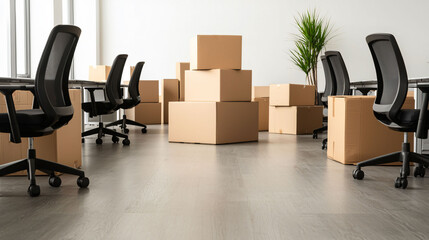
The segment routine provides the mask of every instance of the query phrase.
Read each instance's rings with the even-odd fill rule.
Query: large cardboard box
[[[177,62],[176,65],[176,77],[179,81],[180,88],[179,95],[179,99],[180,101],[184,101],[185,99],[185,77],[185,71],[189,70],[190,68],[190,63],[188,62]]]
[[[252,89],[252,99],[259,98],[268,98],[269,96],[270,86],[253,86]]]
[[[73,117],[68,124],[57,130],[53,134],[41,137],[34,138],[34,145],[37,157],[39,158],[77,168],[81,167],[82,162],[81,123],[81,91],[77,89],[74,89],[69,91],[71,101],[74,108],[74,113]],[[4,133],[0,133],[0,164],[4,164],[10,162],[26,158],[27,157],[28,143],[28,138],[22,138],[22,142],[18,144],[9,142],[9,134]],[[16,91],[13,96],[16,109],[19,110],[32,108],[33,94],[27,91]],[[7,108],[3,96],[0,99],[0,112],[7,112]],[[27,175],[27,171],[21,171],[11,175]],[[43,174],[42,172],[36,171],[38,175]]]
[[[159,102],[159,81],[157,80],[140,80],[139,83],[139,90],[140,98],[142,103],[155,103]]]
[[[167,104],[171,101],[179,101],[179,80],[177,79],[163,79],[162,84],[162,90],[161,94],[162,96],[162,123],[168,123],[169,121],[169,104]]]
[[[259,108],[258,106],[259,118],[259,131],[268,131],[269,125],[269,98],[267,97],[263,97],[261,98],[257,98],[253,99],[254,102],[258,102]]]
[[[89,80],[94,81],[106,81],[110,72],[111,68],[111,66],[102,65],[98,65],[96,66],[89,66]]]
[[[314,129],[322,127],[323,121],[323,106],[300,106],[282,107],[270,106],[269,111],[269,133],[292,134],[298,135],[305,134],[312,134]]]
[[[251,101],[251,94],[252,72],[251,70],[232,70],[215,69],[211,70],[200,70],[186,71],[185,96],[185,101],[242,101],[247,102]]]
[[[194,70],[201,69],[241,69],[242,55],[242,36],[224,35],[199,35],[192,39],[191,44],[190,68]]]
[[[391,130],[376,119],[373,113],[373,104],[376,96],[337,96],[328,98],[328,147],[327,152],[328,158],[335,160],[344,164],[354,164],[378,156],[401,150],[403,138],[403,133]],[[414,99],[408,96],[403,108],[414,109]],[[409,134],[409,142],[413,145],[413,134]]]
[[[161,103],[139,103],[135,108],[134,113],[134,117],[135,121],[136,121],[143,124],[160,124],[161,122],[161,112],[162,108],[161,107]]]
[[[135,121],[135,108],[131,108],[129,109],[125,109],[124,112],[127,118],[127,119]]]
[[[270,87],[269,98],[270,96],[270,106],[309,106],[315,104],[315,86],[310,85],[288,84],[271,84]]]
[[[169,142],[176,142],[197,143],[212,144],[220,144],[244,142],[254,141],[258,141],[258,103],[254,102],[170,102]]]

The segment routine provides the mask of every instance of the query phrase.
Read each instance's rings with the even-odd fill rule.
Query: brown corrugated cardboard
[[[139,103],[135,108],[135,121],[136,121],[143,124],[160,124],[161,122],[161,103]]]
[[[269,94],[270,98],[270,106],[309,106],[315,104],[315,86],[309,85],[287,84],[270,84],[270,90]]]
[[[213,144],[221,144],[243,142],[254,141],[258,141],[258,104],[255,102],[170,102],[170,113],[169,136],[169,142],[175,142],[198,143]]]
[[[98,65],[96,66],[89,66],[89,80],[94,81],[106,81],[110,72],[111,68],[111,66],[102,65]]]
[[[81,107],[81,91],[77,89],[74,89],[69,91],[71,101],[74,108],[74,115],[67,125],[55,131],[53,134],[41,137],[34,138],[34,146],[36,150],[37,157],[46,160],[63,164],[68,166],[77,168],[81,166],[82,161],[81,156]],[[21,144],[16,144],[9,142],[9,134],[1,133],[0,136],[0,164],[6,163],[26,158],[27,154],[28,143],[27,138],[23,138]],[[27,109],[31,109],[32,107],[33,94],[31,92],[21,91],[16,91],[14,94],[14,102],[17,110]],[[6,112],[6,107],[4,98],[0,98],[0,112]],[[27,175],[27,171],[22,171],[11,175]],[[37,174],[42,174],[41,172],[37,171]]]
[[[403,133],[391,130],[387,127],[381,124],[375,117],[373,113],[373,104],[376,96],[337,96],[328,98],[328,145],[327,154],[330,159],[335,160],[344,164],[353,164],[378,156],[401,150],[403,138]],[[414,109],[414,99],[408,96],[403,108]],[[413,145],[413,134],[409,134],[409,142]]]
[[[127,118],[127,119],[135,121],[135,108],[131,108],[129,109],[125,109],[124,111]]]
[[[259,131],[268,131],[269,121],[269,98],[265,97],[261,98],[257,98],[253,99],[254,102],[258,102],[259,108]]]
[[[188,62],[177,62],[176,65],[176,77],[179,81],[180,86],[179,97],[180,101],[184,101],[185,99],[185,71],[190,69],[190,63]]]
[[[185,101],[239,101],[243,101],[247,102],[251,101],[251,94],[252,72],[251,70],[232,70],[215,69],[211,70],[201,70],[185,71],[186,78],[185,89],[186,92],[185,97]]]
[[[199,35],[192,39],[191,44],[191,55],[190,68],[194,70],[201,69],[241,69],[242,53],[242,36],[224,35]]]
[[[166,125],[169,121],[169,117],[168,119],[169,113],[169,109],[168,111],[169,104],[167,104],[171,101],[179,101],[179,80],[177,79],[163,79],[162,84],[162,90],[161,94],[162,96],[162,110],[163,108],[162,115],[162,122]]]
[[[140,80],[139,83],[139,92],[142,104],[143,103],[155,103],[159,102],[159,81],[157,80]]]
[[[253,86],[252,89],[252,99],[259,98],[268,98],[269,96],[270,86]]]
[[[280,107],[270,106],[269,111],[269,132],[272,133],[295,134],[312,134],[314,129],[322,127],[323,121],[323,106],[302,106]]]

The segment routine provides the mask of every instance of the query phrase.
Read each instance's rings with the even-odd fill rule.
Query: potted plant
[[[289,51],[292,62],[301,69],[306,75],[306,83],[310,85],[314,85],[316,89],[316,94],[318,94],[317,68],[319,56],[321,52],[331,38],[330,34],[332,29],[328,20],[319,16],[316,10],[312,11],[308,10],[304,13],[295,18],[295,22],[299,31],[299,34],[295,34],[295,48]],[[317,103],[320,96],[316,96]]]

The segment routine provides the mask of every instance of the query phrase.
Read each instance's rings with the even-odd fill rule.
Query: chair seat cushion
[[[25,110],[17,110],[16,113],[17,121],[19,126],[20,132],[22,137],[33,137],[42,136],[53,132],[53,128],[48,128],[44,129],[41,124],[45,121],[46,117],[45,113],[40,109],[27,109]],[[0,132],[10,133],[10,126],[9,117],[7,113],[0,113]]]
[[[131,98],[125,98],[127,99],[123,99],[123,105],[122,103],[119,107],[123,109],[129,109],[134,107],[139,103],[135,103],[137,102]]]
[[[95,104],[96,111],[98,115],[103,115],[112,113],[117,110],[117,107],[113,106],[113,105],[111,102],[107,101],[96,101]],[[82,109],[86,112],[90,113],[93,111],[91,102],[84,102],[86,103],[82,103]]]

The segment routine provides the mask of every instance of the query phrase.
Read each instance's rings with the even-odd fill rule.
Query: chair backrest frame
[[[325,79],[325,89],[321,99],[321,101],[326,103],[328,101],[328,97],[336,95],[336,82],[334,73],[331,64],[327,59],[325,55],[323,55],[322,57],[321,55],[321,60],[324,71]]]
[[[115,58],[111,68],[111,70],[108,76],[105,87],[105,93],[107,97],[107,100],[115,107],[116,107],[122,104],[123,102],[121,90],[121,82],[123,70],[128,56],[127,54],[120,54]]]
[[[347,69],[343,59],[341,53],[337,51],[325,51],[325,56],[330,63],[332,67],[334,74],[336,82],[336,95],[349,95],[351,94],[350,85],[350,81]]]
[[[129,85],[128,87],[129,95],[133,101],[134,105],[136,105],[140,103],[141,99],[140,100],[139,86],[140,78],[143,67],[145,63],[146,62],[138,62],[135,67],[132,75],[130,79]]]

